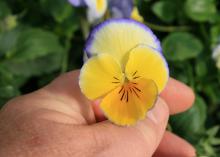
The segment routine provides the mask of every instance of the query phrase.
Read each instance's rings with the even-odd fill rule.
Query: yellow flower
[[[79,81],[79,84],[82,92],[91,100],[102,99],[100,105],[101,108],[108,119],[114,123],[120,125],[130,125],[134,124],[139,120],[144,118],[148,110],[152,108],[159,94],[164,88],[168,79],[168,68],[165,60],[161,53],[161,49],[158,41],[149,28],[140,23],[127,19],[115,19],[113,20],[109,20],[103,23],[93,30],[86,44],[86,48],[85,49],[91,58],[85,63],[81,70]]]

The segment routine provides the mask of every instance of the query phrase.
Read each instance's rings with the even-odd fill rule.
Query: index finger
[[[194,101],[195,97],[194,93],[191,88],[187,86],[181,82],[176,80],[172,78],[170,78],[167,84],[167,85],[161,94],[161,97],[165,100],[169,107],[170,114],[174,114],[185,111],[186,110],[191,107]]]

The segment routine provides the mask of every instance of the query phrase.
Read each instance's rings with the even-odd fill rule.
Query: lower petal
[[[157,88],[155,84],[152,80],[142,79],[140,79],[135,82],[131,82],[127,83],[122,86],[115,89],[105,96],[100,105],[100,106],[104,113],[107,118],[114,123],[120,125],[133,125],[139,120],[143,119],[146,115],[147,111],[154,105],[157,98],[158,94]]]

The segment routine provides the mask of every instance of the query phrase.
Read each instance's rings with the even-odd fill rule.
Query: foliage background
[[[177,115],[171,117],[169,129],[183,137],[193,144],[197,149],[198,156],[202,155],[210,157],[213,156],[219,156],[220,152],[219,126],[220,122],[220,71],[216,68],[215,63],[212,58],[212,50],[220,41],[220,1],[215,0],[135,0],[136,4],[145,20],[145,24],[149,26],[156,34],[160,38],[165,56],[167,58],[171,72],[171,76],[184,82],[191,86],[194,90],[197,96],[194,107],[184,113]],[[83,62],[83,47],[85,39],[85,26],[88,26],[85,16],[85,9],[72,7],[67,1],[61,0],[0,0],[0,107],[10,99],[16,96],[33,91],[43,86],[62,73],[68,71],[75,69],[80,68]]]

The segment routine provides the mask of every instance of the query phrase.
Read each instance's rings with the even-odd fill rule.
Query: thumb
[[[118,126],[113,124],[108,121],[104,121],[99,123],[97,123],[91,126],[95,133],[96,139],[98,143],[97,145],[100,149],[99,153],[101,157],[109,156],[114,157],[118,156],[135,157],[151,157],[155,151],[159,144],[162,138],[165,131],[169,115],[169,112],[167,104],[160,97],[156,103],[153,109],[149,111],[146,119],[140,121],[134,126],[128,127],[124,127]]]

